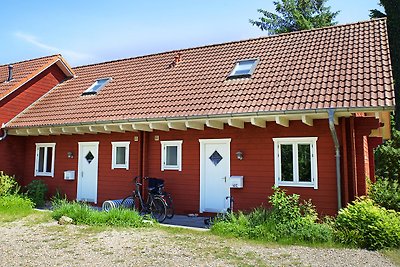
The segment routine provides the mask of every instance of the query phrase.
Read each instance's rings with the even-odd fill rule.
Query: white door
[[[200,212],[226,212],[227,208],[229,208],[229,200],[226,198],[230,196],[229,178],[230,176],[230,139],[201,139],[200,142]]]
[[[79,142],[78,182],[77,189],[77,200],[92,202],[97,203],[97,194],[98,172],[98,150],[99,142]]]

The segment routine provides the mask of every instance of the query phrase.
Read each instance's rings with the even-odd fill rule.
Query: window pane
[[[250,74],[251,69],[253,66],[255,62],[255,60],[250,60],[252,61],[243,61],[238,63],[235,70],[234,75],[241,75]]]
[[[46,168],[46,172],[51,172],[52,168],[52,158],[53,148],[51,147],[47,147],[47,151]]]
[[[177,151],[178,147],[176,146],[166,146],[166,165],[173,166],[174,166],[178,165],[177,158]]]
[[[311,182],[311,146],[308,144],[299,144],[298,147],[298,153],[299,177],[299,181],[302,182]]]
[[[284,181],[293,181],[293,145],[289,144],[291,145],[281,145],[281,173],[282,175],[281,180]]]
[[[116,164],[126,164],[125,158],[126,148],[127,147],[116,147]]]
[[[45,149],[44,147],[40,147],[39,150],[38,168],[38,172],[43,172],[44,170],[44,155]]]

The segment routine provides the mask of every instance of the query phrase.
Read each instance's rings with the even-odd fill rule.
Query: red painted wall
[[[369,147],[371,146],[368,142],[368,137],[371,133],[371,130],[379,127],[379,120],[372,117],[355,117],[355,124],[356,138],[355,142],[356,150],[356,155],[354,155],[356,158],[357,186],[358,197],[367,193],[367,180],[370,176],[369,155]]]
[[[298,121],[291,121],[289,129],[273,123],[268,123],[267,128],[259,128],[246,123],[244,129],[239,129],[227,126],[222,130],[207,128],[203,131],[194,130],[182,131],[172,130],[168,132],[156,131],[149,133],[144,133],[147,141],[145,148],[144,175],[162,178],[166,181],[166,189],[173,195],[177,214],[198,213],[200,200],[200,167],[200,146],[199,139],[231,138],[231,175],[244,175],[244,189],[230,189],[235,200],[234,206],[235,210],[248,210],[263,204],[268,206],[268,196],[272,194],[272,187],[274,183],[274,144],[272,138],[277,137],[310,137],[317,136],[318,184],[318,189],[293,187],[286,187],[289,193],[295,193],[300,194],[302,199],[311,199],[321,214],[334,215],[337,211],[335,157],[334,147],[327,120],[314,120],[314,127],[309,127]],[[54,194],[57,187],[71,199],[76,199],[77,181],[63,181],[63,171],[68,170],[78,170],[78,142],[99,141],[98,206],[105,200],[121,198],[130,193],[133,188],[133,177],[140,174],[139,152],[140,142],[134,142],[134,136],[140,136],[140,133],[127,132],[129,133],[97,134],[29,137],[25,138],[24,169],[25,185],[34,179],[43,179],[49,186],[49,195]],[[56,142],[56,151],[55,177],[34,177],[35,146],[36,142]],[[182,171],[161,171],[161,140],[183,140],[182,149]],[[112,141],[130,141],[130,169],[111,169]],[[366,167],[364,149],[364,131],[358,130],[356,143],[361,145],[361,152],[357,157],[365,175]],[[365,129],[375,124],[374,120],[365,119],[356,121]],[[241,161],[237,160],[235,155],[236,151],[242,151],[245,158]],[[68,159],[66,155],[70,151],[74,153],[74,159]],[[342,140],[340,127],[336,127],[340,140]]]
[[[0,101],[0,124],[7,122],[29,106],[39,98],[46,93],[56,85],[66,78],[65,74],[55,65],[53,65],[47,69],[17,90],[12,93],[4,99]]]
[[[248,210],[268,202],[268,196],[272,194],[272,187],[274,183],[274,144],[272,138],[277,137],[305,137],[318,136],[317,144],[319,189],[291,187],[285,188],[291,193],[299,193],[303,199],[311,198],[322,214],[335,214],[337,205],[336,196],[336,182],[334,148],[327,120],[315,120],[313,128],[296,121],[291,121],[289,129],[270,122],[265,129],[246,124],[244,130],[225,126],[224,131],[207,128],[203,131],[196,130],[163,132],[157,131],[149,134],[148,148],[149,152],[147,175],[166,179],[166,190],[172,193],[178,213],[191,213],[199,211],[200,192],[199,194],[200,182],[199,178],[200,148],[199,139],[231,138],[231,175],[244,175],[244,189],[231,189],[235,201],[234,206],[235,210]],[[161,171],[161,145],[159,141],[154,141],[154,135],[158,135],[160,140],[183,140],[182,149],[182,156],[183,160],[182,171]],[[244,159],[240,161],[236,159],[235,153],[240,150],[244,153]]]
[[[20,167],[25,165],[24,156],[25,138],[21,137],[12,136],[8,136],[4,141],[0,141],[0,170],[7,174],[11,175],[15,175],[18,180],[22,179],[24,172],[23,168]]]
[[[137,166],[138,158],[137,148],[139,143],[133,141],[135,135],[139,133],[116,133],[112,134],[105,134],[91,135],[93,134],[77,135],[26,137],[24,175],[24,186],[35,179],[41,179],[49,186],[49,196],[53,195],[58,189],[70,199],[76,199],[77,188],[78,164],[78,142],[90,142],[99,141],[99,151],[98,192],[98,203],[101,205],[104,200],[111,199],[117,199],[127,195],[133,190],[133,177],[139,174]],[[54,177],[35,177],[34,174],[35,155],[36,143],[56,143],[55,152],[55,168]],[[112,141],[130,141],[129,170],[123,169],[111,169],[112,145]],[[64,170],[75,170],[75,176],[77,178],[73,181],[68,181],[64,180]],[[73,152],[74,158],[70,159],[66,156],[68,152]]]
[[[60,82],[66,77],[62,71],[55,65],[53,65],[24,85],[2,100],[0,102],[0,125],[7,122],[21,112]],[[24,163],[24,146],[25,138],[19,137],[8,136],[2,141],[0,141],[0,169],[6,173],[12,175],[16,175],[16,177],[23,177],[23,172],[21,167]],[[0,131],[0,135],[4,135],[2,131]]]

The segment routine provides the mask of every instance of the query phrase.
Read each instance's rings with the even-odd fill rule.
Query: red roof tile
[[[305,112],[312,109],[341,108],[392,108],[395,104],[385,19],[379,19],[364,22],[228,43],[181,50],[73,68],[77,76],[62,83],[7,125],[7,127],[20,127],[88,123],[97,121],[138,120],[235,114],[242,113],[294,111]],[[251,78],[226,80],[238,60],[256,58],[260,60]],[[81,95],[96,79],[112,76],[111,81],[96,95]],[[168,67],[179,51],[183,60],[172,67]]]
[[[0,65],[0,100],[7,95],[18,88],[23,84],[38,74],[59,59],[61,57],[58,55],[49,56],[30,60],[15,63],[11,64],[13,66],[12,75],[12,80],[7,83],[8,75],[8,65]]]

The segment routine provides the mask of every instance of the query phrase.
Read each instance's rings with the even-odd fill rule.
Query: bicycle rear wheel
[[[164,201],[165,199],[167,212],[166,214],[166,218],[171,219],[172,219],[174,215],[174,211],[173,202],[172,198],[169,193],[164,193],[163,197]]]
[[[160,223],[164,221],[166,217],[167,212],[166,208],[166,204],[164,200],[161,198],[157,196],[154,196],[152,201],[150,205],[150,213],[152,217]]]
[[[122,201],[120,205],[121,208],[127,208],[133,210],[135,209],[135,198],[131,195],[126,197],[122,200]]]

